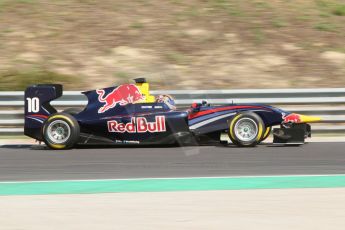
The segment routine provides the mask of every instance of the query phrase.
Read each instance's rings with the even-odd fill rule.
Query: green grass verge
[[[58,194],[79,194],[102,193],[144,192],[159,192],[182,191],[199,191],[222,190],[237,190],[260,189],[281,189],[304,188],[332,188],[345,187],[345,175],[329,175],[325,176],[279,176],[257,177],[232,177],[210,178],[186,178],[142,179],[106,180],[78,181],[62,181],[40,182],[6,182],[0,183],[0,195],[35,195]]]

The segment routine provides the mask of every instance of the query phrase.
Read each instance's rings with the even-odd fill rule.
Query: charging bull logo
[[[152,133],[159,132],[165,132],[166,130],[165,116],[156,116],[154,121],[149,123],[145,117],[139,117],[133,118],[132,117],[131,122],[126,123],[122,123],[114,120],[112,121],[108,121],[107,123],[109,132],[122,133],[126,132],[131,133],[144,133],[148,132]]]
[[[103,113],[114,107],[118,104],[122,106],[140,101],[141,100],[145,99],[138,88],[138,87],[133,84],[126,84],[119,86],[107,95],[105,97],[105,91],[103,90],[96,90],[97,94],[99,95],[97,100],[101,103],[106,103],[100,109],[99,107],[98,113]]]
[[[294,113],[290,114],[286,116],[283,117],[283,123],[300,123],[301,121],[301,116],[299,114],[295,114]]]

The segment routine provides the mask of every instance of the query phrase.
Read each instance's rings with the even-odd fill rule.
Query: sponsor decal
[[[152,106],[141,106],[142,109],[152,109]]]
[[[109,132],[122,133],[144,133],[148,132],[152,133],[159,132],[166,132],[165,116],[156,116],[154,121],[149,123],[145,117],[133,117],[130,122],[126,123],[122,123],[115,120],[109,121],[107,123]]]
[[[295,114],[294,113],[284,116],[283,117],[283,123],[300,123],[301,121],[301,116],[299,114]]]
[[[105,96],[105,91],[103,90],[96,90],[97,94],[99,95],[97,100],[101,103],[105,103],[100,109],[99,107],[98,113],[103,113],[114,107],[119,104],[119,105],[123,106],[125,105],[134,103],[145,99],[145,98],[141,93],[139,89],[136,85],[132,84],[123,84],[125,85],[121,85],[116,88],[111,92]]]
[[[140,144],[140,141],[132,140],[115,140],[116,143],[121,144]]]

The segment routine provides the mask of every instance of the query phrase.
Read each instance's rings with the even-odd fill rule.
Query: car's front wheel
[[[238,146],[245,147],[253,147],[257,145],[262,139],[264,135],[264,129],[265,125],[260,116],[254,113],[248,112],[243,113],[239,113],[232,118],[229,123],[229,137],[234,144]]]
[[[79,138],[80,132],[80,128],[78,123],[74,117],[69,114],[62,113],[58,113],[50,116],[45,123],[43,127],[43,133],[44,141],[47,146],[52,149],[69,149],[73,147],[77,142]]]
[[[260,139],[260,143],[264,141],[270,136],[272,129],[272,127],[268,126],[270,127],[266,127],[265,130],[264,134],[261,140]]]

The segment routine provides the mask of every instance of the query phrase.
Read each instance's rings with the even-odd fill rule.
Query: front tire
[[[248,112],[243,113],[239,113],[232,118],[229,123],[229,137],[234,144],[241,147],[253,147],[260,143],[260,142],[264,136],[264,130],[265,126],[260,116],[254,113]]]
[[[78,142],[80,134],[80,128],[78,123],[74,117],[69,114],[63,113],[57,113],[50,116],[45,123],[42,130],[45,144],[52,149],[70,149]]]
[[[272,129],[272,127],[270,126],[268,127],[266,127],[265,130],[264,134],[261,140],[260,139],[260,143],[264,141],[270,136]]]

